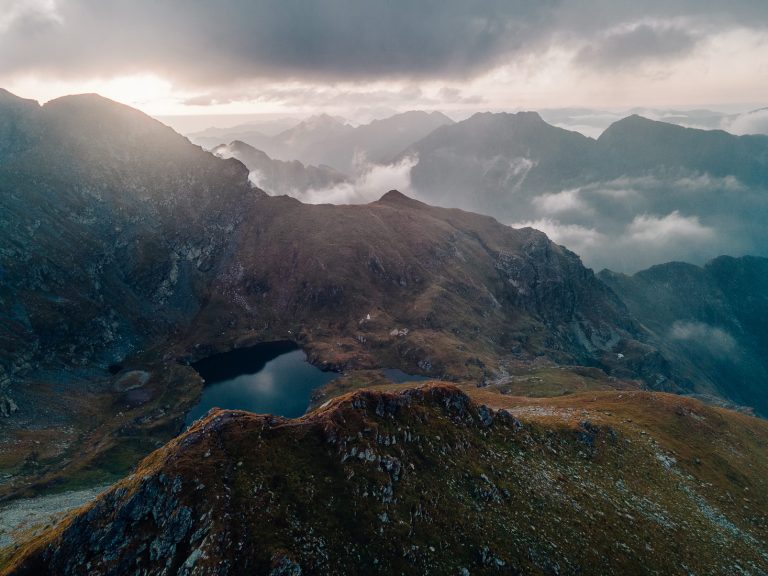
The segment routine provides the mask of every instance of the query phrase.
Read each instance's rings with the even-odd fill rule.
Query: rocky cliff
[[[765,512],[768,430],[765,422],[670,395],[641,393],[602,393],[557,400],[523,402],[490,394],[478,403],[454,387],[434,384],[395,393],[367,391],[344,396],[298,421],[238,412],[216,411],[142,463],[134,474],[17,552],[3,573],[11,576],[44,573],[110,575],[133,574],[513,574],[759,574],[768,570]]]

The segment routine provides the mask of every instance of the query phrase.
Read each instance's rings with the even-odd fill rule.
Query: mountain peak
[[[264,152],[246,143],[239,140],[235,140],[227,144],[221,144],[210,150],[213,154],[222,158],[235,158],[246,164],[256,162],[270,162],[271,158]],[[248,158],[250,162],[246,162],[244,158]]]
[[[377,202],[382,203],[400,206],[423,207],[427,205],[406,195],[397,190],[393,189],[384,194]]]
[[[484,122],[496,122],[501,121],[509,123],[532,125],[537,124],[547,124],[539,114],[538,112],[532,111],[521,111],[516,113],[504,112],[479,112],[471,116],[468,120],[472,120]]]
[[[532,121],[545,123],[543,119],[538,112],[534,111],[519,111],[513,115],[519,120]]]
[[[347,125],[346,121],[342,118],[332,116],[326,113],[320,113],[322,114],[313,115],[306,119],[300,124],[308,128],[312,128],[344,126]]]
[[[234,573],[233,566],[258,574],[370,573],[393,574],[420,572],[446,574],[491,572],[540,573],[543,557],[549,566],[567,566],[575,573],[624,573],[639,565],[654,573],[675,573],[681,562],[702,573],[716,554],[724,567],[743,563],[762,567],[758,528],[726,509],[733,531],[722,530],[725,495],[744,488],[731,478],[745,444],[752,447],[756,463],[737,478],[749,486],[749,501],[761,502],[766,490],[761,483],[768,425],[708,407],[692,399],[638,392],[604,392],[577,395],[574,410],[564,400],[499,398],[489,407],[455,386],[434,383],[388,392],[368,390],[349,393],[296,420],[239,411],[216,410],[139,464],[134,476],[122,481],[13,554],[7,574],[167,573],[169,567],[181,567],[178,574]],[[624,541],[651,542],[646,546],[626,547],[619,560],[611,552],[618,533]],[[682,445],[678,436],[682,427],[694,428],[689,444]],[[564,487],[571,499],[564,509],[561,492],[552,489],[553,481]],[[657,515],[667,508],[675,511],[674,524]],[[587,515],[600,515],[601,523],[583,522]],[[697,530],[677,530],[677,525],[696,526]],[[510,538],[508,526],[517,526],[515,538]]]
[[[638,114],[633,114],[611,124],[599,137],[597,141],[605,141],[620,136],[643,134],[655,134],[663,131],[676,133],[685,131],[686,128],[676,125],[647,118]]]
[[[36,100],[28,99],[23,98],[16,95],[7,90],[0,88],[0,105],[30,105],[39,106],[39,104]]]
[[[60,97],[46,102],[42,107],[44,111],[63,120],[77,123],[85,121],[89,123],[97,122],[110,122],[117,121],[134,130],[150,127],[157,129],[173,131],[172,129],[141,111],[132,107],[94,93],[85,93]]]
[[[45,107],[65,105],[102,106],[112,106],[127,109],[136,110],[128,106],[108,98],[96,93],[83,93],[79,94],[73,94],[59,97],[49,101],[44,105]]]

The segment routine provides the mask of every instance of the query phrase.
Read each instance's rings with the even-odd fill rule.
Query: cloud
[[[589,212],[591,211],[580,195],[580,189],[569,189],[556,193],[544,194],[536,197],[531,201],[540,211],[546,214],[555,214],[563,212]]]
[[[484,102],[484,98],[480,95],[476,94],[469,95],[465,95],[462,89],[449,86],[443,86],[438,92],[437,96],[440,102],[448,103],[471,104],[480,104]]]
[[[401,77],[448,76],[455,77],[483,70],[536,39],[536,24],[547,18],[549,3],[532,4],[521,0],[479,0],[469,5],[461,0],[421,1],[400,3],[352,0],[230,0],[226,3],[140,0],[75,0],[52,2],[53,10],[62,25],[51,29],[38,25],[33,35],[20,17],[9,21],[0,44],[0,73],[40,70],[73,75],[135,72],[137,67],[193,83],[226,82],[252,77],[347,79],[393,76]]]
[[[355,116],[359,110],[370,109],[373,102],[377,109],[386,109],[383,113],[373,117],[388,116],[397,113],[397,107],[407,103],[407,109],[432,109],[445,102],[443,89],[427,93],[417,85],[410,83],[394,88],[390,83],[358,83],[310,84],[295,82],[272,85],[267,85],[258,82],[253,84],[224,87],[187,97],[183,100],[183,104],[194,106],[215,106],[236,103],[252,103],[284,106],[294,108],[300,108],[310,103],[313,110],[333,108],[343,113],[345,117]],[[480,103],[483,99],[474,95],[464,96],[460,93],[451,93],[455,103]]]
[[[737,350],[738,346],[736,341],[732,336],[722,329],[701,322],[689,321],[676,321],[670,329],[669,336],[672,340],[684,341],[697,347],[704,348],[710,353],[722,358],[733,355]]]
[[[768,15],[768,3],[749,0],[735,0],[724,7],[719,2],[696,0],[621,2],[602,0],[573,0],[530,2],[523,0],[416,0],[409,2],[385,2],[374,0],[230,0],[226,2],[190,2],[179,0],[4,0],[0,6],[0,77],[16,74],[46,74],[64,77],[89,78],[151,73],[188,86],[232,85],[254,79],[357,81],[378,78],[450,79],[462,81],[513,61],[522,62],[530,54],[544,54],[554,46],[577,52],[582,63],[603,68],[640,61],[678,57],[696,47],[702,31],[736,28],[762,29]],[[447,98],[464,98],[449,89]]]
[[[749,134],[768,134],[768,108],[761,109],[738,115],[733,118],[728,118],[723,121],[722,125],[723,129],[734,134],[740,135]]]
[[[648,62],[680,57],[692,51],[701,38],[687,30],[667,26],[657,27],[646,24],[642,24],[630,29],[611,32],[595,43],[591,43],[580,50],[576,57],[576,62],[603,70],[636,67]]]
[[[708,174],[697,174],[689,176],[682,177],[674,181],[672,184],[676,190],[696,192],[718,190],[732,192],[744,191],[748,188],[734,176],[730,175],[723,177],[714,177]]]
[[[633,272],[659,263],[675,260],[700,262],[719,254],[721,249],[726,253],[732,252],[729,239],[713,229],[701,224],[697,217],[686,217],[675,211],[664,216],[644,214],[636,216],[627,223],[615,222],[613,218],[595,213],[584,220],[587,224],[576,221],[549,217],[509,223],[514,228],[531,227],[542,231],[557,243],[565,246],[581,256],[586,265],[598,268],[607,268],[618,271]]]
[[[580,255],[587,254],[608,241],[608,237],[595,229],[579,225],[563,223],[555,219],[546,218],[542,219],[509,224],[514,228],[530,227],[543,232],[556,243],[563,245]]]
[[[657,216],[644,214],[636,216],[628,227],[628,236],[631,241],[653,245],[663,245],[681,241],[703,241],[713,239],[716,234],[714,230],[702,225],[697,216],[681,216],[678,211],[674,211],[666,216]]]
[[[343,183],[332,187],[317,189],[310,189],[304,192],[298,191],[289,194],[305,203],[312,204],[330,203],[335,204],[358,204],[367,203],[378,199],[388,190],[397,189],[406,194],[411,192],[410,169],[419,161],[414,157],[406,157],[394,164],[386,165],[368,164],[361,168],[360,174],[353,183]],[[258,185],[259,175],[251,172],[251,181]]]
[[[27,31],[34,34],[39,31],[44,32],[51,26],[63,23],[57,11],[55,0],[6,0],[0,3],[0,33],[4,33],[12,30]]]

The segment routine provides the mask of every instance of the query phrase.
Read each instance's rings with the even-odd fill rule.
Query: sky
[[[0,0],[0,86],[24,97],[45,101],[69,93],[96,92],[136,107],[152,115],[214,115],[330,113],[374,117],[411,109],[440,109],[460,117],[474,111],[585,107],[611,109],[635,107],[705,107],[738,112],[764,105],[768,87],[768,2],[764,0],[527,0],[165,0]]]

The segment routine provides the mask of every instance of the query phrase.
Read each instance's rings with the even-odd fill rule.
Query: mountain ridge
[[[69,515],[60,525],[32,539],[13,555],[2,574],[78,573],[86,569],[110,576],[143,569],[148,574],[195,574],[214,569],[220,574],[323,574],[416,572],[423,573],[550,573],[617,574],[715,570],[719,573],[766,569],[765,526],[753,504],[766,494],[765,457],[748,464],[738,448],[764,454],[768,432],[767,423],[675,396],[645,393],[582,395],[563,405],[561,400],[525,402],[492,394],[477,401],[453,386],[436,383],[394,391],[372,390],[350,393],[297,420],[215,410],[175,440],[143,461],[135,472],[86,507]],[[463,530],[454,530],[460,517]]]
[[[675,262],[655,266],[631,276],[602,271],[598,275],[628,306],[634,316],[655,335],[655,342],[668,358],[675,360],[680,372],[690,374],[695,370],[704,375],[702,385],[720,395],[729,396],[734,402],[750,404],[764,417],[768,412],[768,405],[761,392],[764,382],[768,380],[768,367],[764,360],[768,345],[764,325],[768,318],[768,259],[757,257],[735,257],[721,256],[701,266]]]

